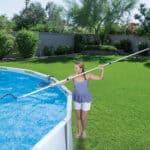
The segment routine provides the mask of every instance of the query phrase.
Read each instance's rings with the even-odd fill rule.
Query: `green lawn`
[[[105,70],[105,76],[104,80],[100,81],[90,81],[89,85],[91,93],[93,97],[93,101],[91,110],[88,116],[88,120],[87,133],[88,138],[84,141],[78,141],[74,139],[74,150],[150,150],[150,60],[142,58],[135,58],[133,59],[129,59],[125,61],[119,62],[109,66]],[[74,73],[73,68],[73,60],[83,60],[86,66],[86,70],[96,66],[100,63],[105,63],[112,60],[119,58],[115,56],[100,57],[98,56],[84,56],[80,55],[72,57],[62,57],[43,59],[34,59],[26,61],[6,62],[1,62],[0,66],[8,66],[21,68],[25,68],[35,70],[47,74],[53,75],[60,80],[65,78],[69,75]],[[73,138],[76,130],[75,114],[73,110]],[[67,83],[67,86],[72,92],[73,88],[73,83]],[[98,71],[93,72],[97,74],[100,72]]]

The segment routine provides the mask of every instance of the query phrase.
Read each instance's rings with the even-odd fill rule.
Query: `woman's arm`
[[[60,85],[64,85],[64,84],[73,80],[74,79],[71,79],[73,76],[74,75],[70,76],[63,80],[65,80],[65,81],[61,83],[60,84]]]
[[[92,74],[91,73],[87,74],[87,79],[98,80],[102,80],[104,77],[104,66],[102,65],[100,65],[99,68],[101,72],[100,75],[96,75]]]

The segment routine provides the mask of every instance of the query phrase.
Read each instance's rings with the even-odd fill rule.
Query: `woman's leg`
[[[86,137],[86,130],[85,132],[86,128],[87,116],[88,111],[82,111],[81,119],[82,129],[82,138],[85,139]]]
[[[87,119],[87,114],[91,107],[91,102],[86,102],[82,104],[82,108],[80,109],[82,109],[81,116],[82,130],[82,138],[85,139],[86,137],[86,133],[85,129],[86,131]]]
[[[81,123],[81,110],[75,110],[76,114],[77,126],[77,133],[76,138],[78,139],[81,135],[82,126]]]

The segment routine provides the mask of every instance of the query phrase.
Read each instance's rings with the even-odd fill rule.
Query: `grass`
[[[125,61],[119,62],[107,67],[105,70],[105,76],[104,80],[100,81],[90,81],[89,86],[91,94],[93,97],[93,101],[91,110],[88,115],[87,136],[89,137],[84,141],[78,141],[74,139],[74,150],[150,150],[150,60],[142,58],[133,58]],[[74,73],[73,68],[73,61],[78,60],[83,60],[86,66],[86,70],[96,66],[100,63],[105,63],[112,60],[119,58],[115,56],[99,57],[101,56],[88,56],[76,55],[78,56],[62,57],[56,57],[44,59],[33,59],[24,61],[8,62],[1,62],[0,65],[3,66],[8,66],[21,68],[25,68],[35,70],[47,74],[53,75],[60,80],[65,78],[69,75]],[[73,117],[72,121],[73,125],[73,138],[76,131],[76,127],[75,114],[73,110]],[[67,83],[67,86],[72,92],[73,88],[73,83]],[[95,75],[99,73],[99,71],[94,71]]]

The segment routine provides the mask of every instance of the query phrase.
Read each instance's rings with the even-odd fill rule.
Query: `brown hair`
[[[83,73],[85,71],[85,67],[83,63],[79,61],[75,61],[77,62],[74,62],[74,64],[79,66],[82,70]],[[86,77],[84,73],[83,75],[86,81]]]

